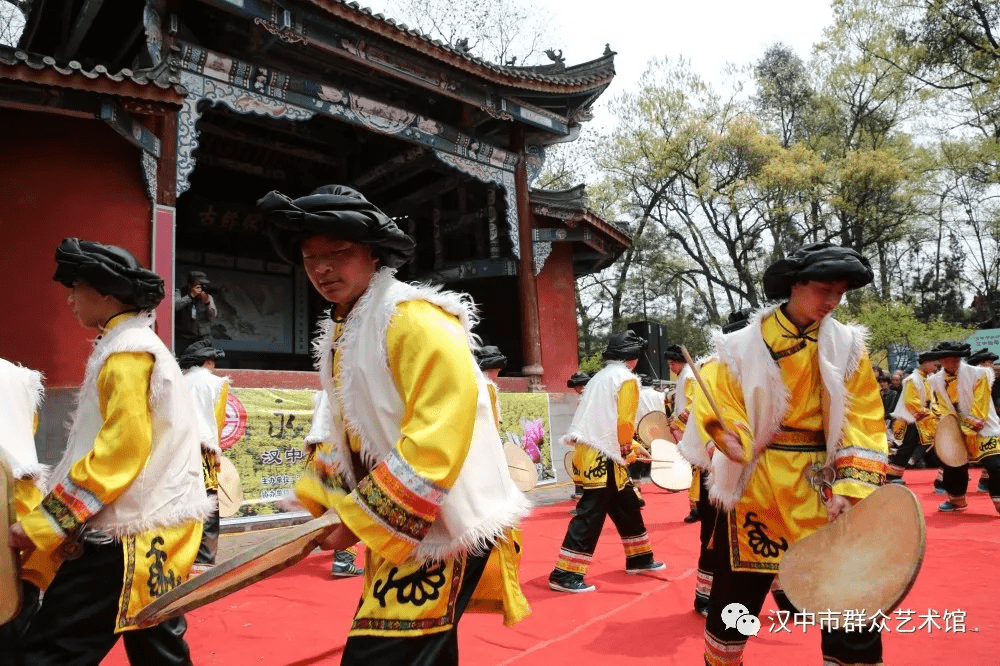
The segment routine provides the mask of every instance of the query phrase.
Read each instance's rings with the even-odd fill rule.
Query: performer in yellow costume
[[[41,373],[0,359],[0,430],[0,460],[13,476],[15,519],[20,520],[39,504],[42,498],[47,468],[38,462],[33,434],[38,424],[38,409],[44,393]],[[5,648],[0,653],[0,664],[20,666],[24,664],[22,650],[22,637],[38,608],[39,590],[35,584],[22,579],[22,603],[20,613],[4,625],[0,625],[0,644]]]
[[[934,442],[938,418],[934,411],[933,392],[926,378],[938,370],[939,362],[936,353],[927,351],[918,355],[919,366],[903,380],[902,393],[892,414],[894,437],[902,442],[898,449],[889,458],[887,481],[894,483],[903,483],[902,478],[907,464],[919,445],[931,446]]]
[[[695,402],[695,419],[704,439],[712,438],[719,449],[713,457],[710,495],[721,511],[713,542],[718,556],[707,612],[705,662],[712,666],[741,665],[747,637],[724,623],[722,610],[732,603],[742,603],[753,616],[758,616],[786,548],[841,514],[884,482],[887,448],[883,409],[861,329],[839,323],[829,315],[847,290],[864,286],[874,278],[868,262],[855,251],[825,243],[807,245],[769,267],[764,276],[765,296],[785,303],[758,313],[747,327],[720,340],[716,348],[719,360],[713,391],[729,432],[711,426],[715,417],[706,400]],[[881,634],[822,630],[823,659],[834,664],[881,664]],[[829,499],[824,500],[810,479],[828,478]]]
[[[588,373],[576,372],[567,381],[567,388],[571,389],[578,395],[582,395],[588,382],[592,378]],[[578,470],[574,465],[573,472],[574,492],[570,499],[576,501],[582,497],[583,489],[582,480]],[[575,507],[570,513],[576,515]],[[575,453],[575,445],[574,447],[574,455]]]
[[[57,248],[55,280],[71,288],[70,305],[82,325],[101,331],[87,365],[64,455],[49,477],[48,490],[40,505],[11,527],[12,542],[30,555],[31,580],[45,590],[43,604],[24,637],[26,662],[34,666],[99,664],[124,632],[125,649],[132,664],[190,664],[183,616],[148,629],[137,629],[133,617],[149,602],[184,581],[195,558],[205,518],[211,509],[202,478],[198,427],[194,419],[194,404],[175,359],[152,330],[153,310],[163,297],[163,281],[122,248],[68,238]]]
[[[258,201],[279,255],[302,266],[315,289],[334,307],[314,345],[321,380],[329,396],[330,438],[317,446],[305,476],[295,488],[301,502],[316,515],[332,509],[343,520],[323,546],[342,551],[360,540],[366,545],[364,590],[342,657],[343,665],[458,665],[457,625],[465,610],[502,613],[506,624],[514,624],[530,612],[517,580],[521,545],[514,540],[515,525],[529,512],[529,502],[511,481],[493,415],[486,382],[473,357],[475,313],[466,296],[396,281],[393,270],[412,258],[414,243],[386,215],[351,188],[332,185],[295,200],[273,191]]]
[[[670,427],[676,442],[680,442],[684,435],[691,412],[691,401],[695,394],[695,388],[696,382],[679,345],[671,343],[663,354],[672,372],[676,375],[676,380],[673,403],[671,411]],[[685,523],[699,522],[700,512],[698,505],[698,501],[704,481],[701,471],[698,467],[694,465],[691,485],[689,491],[689,515],[683,519]]]
[[[224,426],[229,385],[227,378],[215,375],[216,360],[225,356],[224,350],[213,348],[211,339],[202,339],[188,346],[177,360],[184,373],[185,379],[195,401],[199,426],[203,475],[207,495],[216,504],[203,525],[203,534],[192,573],[200,573],[216,563],[220,529],[220,519],[217,501],[219,484],[218,476],[222,453],[220,445],[221,434]]]
[[[970,355],[970,346],[964,343],[942,342],[934,350],[943,367],[928,380],[934,392],[939,412],[954,414],[958,419],[964,438],[969,460],[980,463],[989,474],[988,485],[989,494],[996,509],[1000,514],[1000,422],[991,397],[991,389],[994,378],[992,369],[969,365],[962,360]],[[942,462],[944,487],[949,499],[937,508],[942,512],[964,511],[968,505],[966,495],[969,479],[969,466],[951,467]]]
[[[490,345],[478,348],[474,354],[480,369],[486,377],[488,391],[496,425],[498,430],[502,422],[502,413],[499,401],[499,387],[495,384],[500,372],[505,366],[507,359],[498,347]]]
[[[622,540],[626,558],[626,572],[635,574],[663,570],[666,565],[655,560],[641,514],[638,497],[632,489],[626,467],[632,455],[635,416],[639,403],[639,381],[632,372],[647,342],[630,330],[612,335],[602,356],[608,363],[588,382],[564,442],[576,446],[573,463],[574,471],[582,479],[583,495],[568,526],[555,568],[549,575],[549,588],[561,592],[578,593],[594,591],[595,587],[584,581],[606,518],[610,516]]]
[[[715,552],[712,546],[712,539],[719,513],[709,499],[709,490],[706,482],[711,468],[711,459],[714,454],[714,446],[711,439],[702,439],[703,431],[696,426],[686,429],[679,443],[679,452],[690,463],[700,479],[698,486],[697,511],[700,522],[699,540],[700,544],[696,578],[694,609],[700,615],[707,616],[709,598],[714,577]],[[718,363],[716,356],[710,356],[700,363],[699,370],[700,375],[710,393],[714,384]],[[749,323],[747,311],[735,311],[729,315],[727,324],[722,327],[722,334],[726,335],[742,329]],[[700,385],[692,378],[693,392],[688,401],[688,410],[693,413],[695,404],[707,399]]]

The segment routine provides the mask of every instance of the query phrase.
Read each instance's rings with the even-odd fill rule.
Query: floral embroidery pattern
[[[104,506],[93,494],[66,478],[55,487],[42,501],[42,507],[63,534],[68,534],[80,528],[87,520]]]
[[[157,536],[152,539],[150,549],[145,555],[148,558],[154,558],[149,567],[149,577],[147,583],[150,593],[155,599],[180,584],[181,580],[172,570],[166,570],[164,564],[168,556],[166,552],[160,548],[164,543],[163,536]]]
[[[398,579],[394,578],[399,571],[398,567],[393,567],[389,572],[385,581],[378,580],[374,583],[372,596],[379,601],[381,607],[386,608],[385,596],[392,590],[396,589],[396,601],[400,604],[410,604],[420,607],[429,601],[436,601],[440,596],[440,591],[447,581],[444,571],[444,563],[438,563],[433,565],[425,564],[413,573]]]
[[[749,527],[751,528],[748,532],[748,542],[753,552],[758,555],[770,558],[775,558],[788,549],[788,542],[783,536],[779,542],[772,541],[766,534],[767,525],[761,521],[756,519],[756,513],[752,512],[747,512],[743,528]]]

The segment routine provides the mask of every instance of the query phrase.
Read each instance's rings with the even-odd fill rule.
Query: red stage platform
[[[701,665],[704,620],[692,611],[699,529],[680,521],[687,512],[687,494],[669,494],[646,483],[644,515],[657,558],[667,562],[668,570],[649,576],[625,575],[622,546],[608,520],[587,581],[597,585],[596,593],[569,595],[550,591],[545,580],[554,563],[569,517],[570,502],[538,508],[525,524],[526,547],[521,579],[534,614],[514,628],[504,628],[498,616],[466,615],[460,626],[461,663],[476,666],[516,664],[520,665],[569,666],[592,663],[609,664]],[[927,518],[928,545],[923,567],[911,593],[886,624],[884,663],[891,665],[940,664],[1000,664],[1000,620],[994,606],[1000,594],[1000,519],[986,494],[969,493],[970,509],[962,514],[939,514],[935,508],[944,498],[932,492],[933,471],[909,471],[905,478],[920,498]],[[190,614],[187,637],[197,666],[300,666],[337,663],[362,586],[360,579],[330,580],[330,553],[316,553],[291,569]],[[818,628],[780,630],[770,598],[762,612],[760,634],[749,639],[746,657],[747,666],[780,663],[820,664]],[[120,643],[105,662],[109,666],[126,664]],[[975,487],[980,472],[973,470],[971,488]]]

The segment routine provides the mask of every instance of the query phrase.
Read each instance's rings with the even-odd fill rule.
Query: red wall
[[[548,392],[567,392],[566,381],[578,368],[578,344],[572,261],[572,245],[568,243],[553,243],[551,253],[537,279],[541,344],[542,350],[543,382]]]
[[[142,178],[139,152],[101,121],[34,112],[0,109],[0,224],[3,246],[3,260],[0,264],[0,311],[5,319],[0,337],[0,357],[45,372],[47,388],[79,386],[95,332],[82,327],[67,306],[68,289],[53,280],[55,249],[63,238],[72,236],[119,245],[133,252],[142,264],[150,266],[152,209]]]

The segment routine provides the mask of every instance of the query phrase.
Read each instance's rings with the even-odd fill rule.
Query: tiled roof
[[[179,73],[166,60],[160,65],[150,70],[136,71],[124,69],[116,73],[109,72],[104,66],[99,65],[90,70],[86,69],[77,61],[71,61],[63,66],[50,56],[44,56],[0,45],[0,79],[16,80],[57,87],[100,92],[123,97],[179,104],[183,102],[186,91],[180,84]]]
[[[585,91],[608,85],[615,75],[614,62],[615,53],[608,48],[600,58],[569,67],[558,64],[530,67],[499,65],[475,56],[466,51],[455,48],[364,7],[353,1],[341,0],[310,0],[313,4],[345,20],[432,57],[483,77],[498,85],[502,85],[540,92],[562,92]]]
[[[631,244],[631,240],[626,229],[612,221],[605,220],[599,215],[588,208],[588,199],[585,189],[585,184],[581,184],[566,190],[544,190],[532,188],[529,191],[529,201],[532,206],[536,207],[538,212],[548,209],[558,209],[578,214],[579,218],[614,238],[626,247]]]

